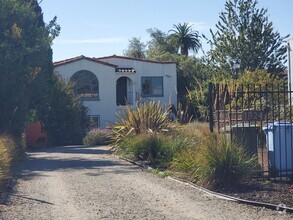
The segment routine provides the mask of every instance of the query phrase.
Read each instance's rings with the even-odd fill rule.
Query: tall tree
[[[171,36],[175,38],[180,48],[180,51],[182,55],[188,56],[189,49],[197,53],[198,51],[201,47],[200,36],[198,32],[192,30],[192,26],[188,25],[188,23],[182,23],[184,24],[179,23],[178,25],[173,25],[174,29],[170,29],[172,30],[168,31],[173,33]]]
[[[146,52],[147,56],[152,59],[156,59],[157,57],[167,53],[172,54],[176,54],[178,53],[178,49],[177,42],[174,38],[160,30],[156,28],[149,28],[151,29],[147,29],[147,31],[150,35],[151,40],[148,43],[148,48]]]
[[[25,117],[28,106],[29,98],[27,94],[27,90],[31,85],[32,81],[38,76],[43,68],[43,59],[46,55],[50,45],[49,41],[45,37],[47,31],[45,27],[41,27],[38,21],[38,15],[32,8],[32,4],[17,0],[0,0],[0,67],[1,71],[0,76],[0,103],[1,107],[0,120],[0,131],[5,132],[20,133],[24,126]]]
[[[141,41],[139,38],[133,37],[129,42],[128,48],[125,52],[124,50],[124,55],[129,57],[143,59],[141,58],[145,58],[145,49],[146,45],[142,42]]]
[[[264,69],[271,73],[278,74],[284,70],[286,59],[286,46],[283,41],[289,36],[281,37],[277,31],[274,31],[273,23],[269,19],[267,13],[267,9],[261,8],[257,8],[258,0],[230,0],[225,3],[225,10],[220,13],[220,19],[216,25],[216,33],[211,30],[212,38],[211,43],[212,49],[210,52],[212,59],[219,65],[231,73],[233,72],[233,65],[237,60],[240,64],[240,73],[244,70],[253,71],[257,69]]]
[[[41,10],[36,0],[0,0],[0,71],[0,132],[6,132],[16,134],[23,132],[26,118],[31,98],[41,94],[38,92],[43,90],[40,85],[37,91],[33,89],[42,82],[46,83],[53,71],[52,60],[52,54],[51,45],[53,37],[51,33],[54,24],[47,28],[44,22]],[[39,83],[34,83],[39,79]],[[58,34],[58,31],[54,33],[52,34]]]

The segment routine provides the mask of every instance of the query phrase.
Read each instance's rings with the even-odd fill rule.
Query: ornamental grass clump
[[[114,126],[112,126],[112,130],[114,134],[115,138],[114,138],[117,143],[127,136],[132,133],[138,135],[148,132],[146,131],[159,132],[163,130],[167,130],[172,126],[168,118],[168,112],[165,107],[158,102],[151,101],[151,102],[138,105],[134,110],[129,106],[127,106],[120,112],[116,114],[116,122]]]
[[[184,140],[178,139],[174,140],[170,137],[161,134],[155,133],[144,133],[146,134],[137,135],[130,137],[130,136],[126,138],[122,141],[117,144],[117,149],[122,151],[124,156],[132,159],[137,160],[148,162],[158,168],[164,168],[168,167],[173,158],[174,153],[184,145]]]
[[[98,128],[90,130],[87,134],[83,139],[83,144],[86,146],[101,145],[110,144],[112,139],[112,133],[110,129],[103,129]]]
[[[222,135],[211,134],[207,139],[203,140],[198,150],[199,150],[197,158],[198,169],[197,172],[197,178],[199,182],[205,185],[213,187],[223,187],[237,184],[246,177],[248,177],[253,174],[256,170],[257,166],[257,156],[250,156],[245,150],[243,146],[236,143],[232,142]]]
[[[184,176],[188,179],[192,181],[196,181],[198,166],[196,159],[196,153],[197,155],[196,147],[192,146],[188,146],[186,147],[185,147],[176,153],[175,154],[171,163],[171,170],[177,172],[177,176],[180,173],[179,177],[180,176]]]
[[[171,164],[172,170],[186,175],[187,178],[199,184],[209,188],[218,187],[224,187],[237,184],[238,183],[245,178],[255,173],[257,166],[257,156],[251,156],[245,151],[244,147],[227,139],[224,135],[215,133],[210,133],[207,128],[206,129],[198,130],[193,142],[180,150],[175,154]]]

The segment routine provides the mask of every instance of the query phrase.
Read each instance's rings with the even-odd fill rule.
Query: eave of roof
[[[86,60],[101,64],[105,65],[115,68],[119,67],[117,65],[111,64],[107,62],[101,61],[94,58],[90,58],[82,55],[80,56],[79,56],[72,58],[67,59],[55,62],[54,63],[54,67],[60,66],[75,62],[81,60]]]
[[[101,60],[111,58],[116,58],[123,59],[132,60],[146,62],[154,63],[163,64],[176,64],[176,62],[166,61],[156,61],[144,59],[142,59],[127,57],[123,56],[111,55],[112,56],[107,56],[95,58],[97,60]]]
[[[136,72],[134,68],[116,68],[116,72],[124,72],[135,73]]]

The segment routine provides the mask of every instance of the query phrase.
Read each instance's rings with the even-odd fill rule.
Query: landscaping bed
[[[293,183],[286,182],[257,179],[252,179],[250,180],[246,180],[239,184],[234,186],[218,188],[207,188],[208,190],[237,198],[246,200],[272,204],[277,206],[278,205],[285,207],[293,208]],[[161,177],[165,177],[169,175],[173,176],[174,175],[177,179],[192,182],[188,175],[181,173],[182,174],[170,172],[164,169],[159,172],[157,169],[151,169],[153,173],[158,175]],[[135,163],[145,167],[148,166],[153,166],[149,162],[143,161],[134,161]],[[207,187],[201,186],[205,189]],[[127,160],[127,158],[123,158]]]
[[[211,133],[209,129],[209,124],[199,122],[184,124],[172,123],[166,120],[166,115],[158,104],[152,103],[148,105],[145,104],[136,110],[126,109],[118,120],[119,123],[112,128],[114,135],[115,143],[113,148],[117,154],[143,164],[148,164],[154,167],[155,174],[158,170],[158,174],[163,177],[170,174],[182,180],[186,180],[191,181],[195,184],[216,192],[241,199],[271,204],[277,206],[293,208],[293,204],[291,184],[283,182],[276,182],[269,180],[254,180],[255,174],[259,172],[259,163],[257,155],[252,156],[246,150],[242,143],[232,142],[224,135],[220,133]]]
[[[293,208],[293,192],[290,192],[291,186],[292,184],[285,182],[280,182],[256,180],[249,180],[251,181],[246,181],[233,187],[225,188],[221,188],[213,190],[213,191],[239,198],[249,200],[266,203],[270,203],[275,205],[279,205],[283,204],[287,207]]]
[[[293,208],[293,184],[288,182],[275,181],[259,179],[260,180],[254,179],[249,180],[245,180],[238,184],[234,186],[225,187],[219,188],[208,188],[204,186],[200,186],[212,191],[237,198],[246,200],[272,204],[273,205],[279,205],[285,207]],[[153,173],[157,174],[161,177],[165,177],[169,175],[173,176],[177,179],[185,181],[192,182],[189,176],[183,173],[174,173],[164,169],[159,172],[157,169],[153,169]],[[144,166],[152,166],[151,164],[145,161],[135,161],[135,163]]]

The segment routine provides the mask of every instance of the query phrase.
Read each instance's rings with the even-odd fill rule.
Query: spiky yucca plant
[[[162,129],[166,129],[170,128],[170,123],[168,119],[168,112],[165,107],[158,102],[152,101],[148,103],[144,103],[141,105],[137,105],[136,109],[132,109],[128,104],[125,109],[123,109],[120,113],[116,113],[116,122],[114,126],[112,126],[112,130],[115,136],[114,138],[116,142],[121,140],[131,133],[138,135],[144,133],[146,133],[149,129],[153,132],[158,132],[162,130]]]

